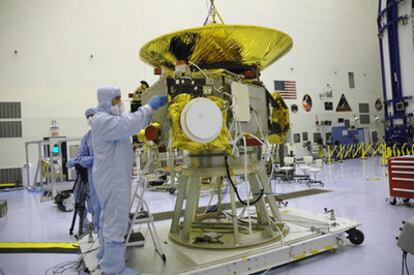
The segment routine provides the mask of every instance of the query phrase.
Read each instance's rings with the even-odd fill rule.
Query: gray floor
[[[365,234],[365,242],[360,247],[350,246],[271,270],[266,274],[278,274],[289,275],[302,274],[385,274],[389,275],[400,274],[401,252],[396,245],[395,236],[399,233],[398,229],[401,225],[401,221],[414,216],[413,206],[401,204],[396,206],[392,206],[385,202],[388,192],[388,186],[384,168],[379,166],[379,159],[362,161],[358,160],[351,160],[324,167],[324,171],[319,176],[325,183],[325,188],[336,191],[323,194],[289,201],[289,206],[318,212],[322,212],[325,207],[335,209],[337,215],[341,217],[359,220],[364,223],[361,229]],[[74,240],[67,234],[73,214],[60,212],[51,202],[39,203],[40,194],[21,190],[10,192],[0,193],[0,198],[7,199],[9,211],[7,215],[0,219],[0,241],[14,241],[18,242],[29,241],[68,242]],[[0,254],[0,267],[5,274],[44,274],[48,268],[62,262],[76,260],[78,256],[67,254]],[[153,213],[172,209],[176,198],[166,193],[152,193],[147,193],[147,200]],[[277,192],[287,192],[308,188],[297,183],[281,183],[277,185]],[[408,256],[408,264],[414,274],[414,256]],[[378,178],[378,181],[369,181],[368,178]],[[204,197],[202,201],[207,201],[209,197]],[[64,274],[76,274],[71,271]]]

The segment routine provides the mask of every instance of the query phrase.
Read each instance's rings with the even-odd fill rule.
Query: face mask
[[[115,106],[111,106],[111,113],[116,116],[122,116],[122,115],[124,112],[124,107],[122,103],[119,104]]]
[[[91,126],[91,123],[92,117],[88,117],[90,118],[87,118],[87,125],[90,126]]]

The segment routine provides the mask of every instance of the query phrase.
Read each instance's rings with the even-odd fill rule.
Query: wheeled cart
[[[142,274],[249,274],[262,271],[291,262],[297,261],[326,251],[330,251],[347,244],[348,240],[352,243],[358,245],[364,241],[364,234],[356,228],[361,224],[356,221],[335,217],[333,211],[319,214],[291,208],[283,208],[281,212],[282,218],[288,225],[291,232],[281,241],[270,242],[263,245],[237,249],[200,249],[186,246],[175,243],[168,238],[170,224],[168,220],[156,222],[156,226],[161,238],[162,248],[168,259],[165,263],[154,250],[153,244],[150,240],[145,242],[145,246],[141,248],[132,247],[127,250],[127,257],[128,266],[139,268]],[[91,244],[85,237],[80,243],[82,253],[83,253],[85,266],[91,274],[102,274],[97,265],[95,254],[97,244]]]

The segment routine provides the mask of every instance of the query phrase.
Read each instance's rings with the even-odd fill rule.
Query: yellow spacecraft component
[[[274,144],[283,144],[287,137],[290,127],[289,115],[289,111],[287,106],[282,98],[278,92],[273,92],[272,97],[276,100],[277,106],[272,108],[271,118],[271,122],[278,125],[278,132],[270,135],[269,134],[268,139],[269,143]]]
[[[168,70],[174,70],[176,61],[181,60],[194,63],[205,69],[218,69],[228,67],[233,65],[252,66],[257,66],[259,70],[262,70],[270,65],[280,58],[292,48],[293,42],[290,36],[282,32],[272,29],[263,27],[244,25],[236,25],[211,24],[205,26],[183,30],[161,36],[145,44],[140,51],[140,58],[145,62],[156,67],[162,67]]]
[[[194,152],[206,150],[216,150],[225,151],[229,149],[228,129],[226,125],[226,121],[227,113],[223,111],[222,113],[223,117],[223,126],[219,135],[215,139],[210,142],[206,143],[200,143],[192,141],[183,131],[181,127],[180,121],[180,117],[181,113],[185,106],[191,99],[191,95],[183,93],[174,97],[173,99],[169,98],[169,113],[171,120],[172,148],[177,148]],[[222,110],[223,108],[223,99],[215,96],[211,96],[207,98],[211,100]]]
[[[145,141],[145,129],[142,129],[138,132],[137,137],[138,141],[143,142]]]
[[[137,137],[138,141],[143,142],[145,142],[154,141],[158,139],[160,132],[159,132],[161,127],[160,123],[156,122],[155,122],[151,124],[142,129],[137,133]]]

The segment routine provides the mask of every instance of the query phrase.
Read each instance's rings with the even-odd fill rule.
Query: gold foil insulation
[[[290,126],[289,115],[289,111],[288,107],[278,92],[272,92],[272,96],[278,105],[276,107],[272,107],[271,114],[271,123],[279,124],[280,131],[277,133],[271,134],[267,137],[270,144],[283,144],[285,141],[289,132]]]
[[[186,136],[181,127],[180,120],[181,113],[185,106],[191,99],[191,95],[184,93],[176,96],[172,99],[169,96],[169,113],[171,121],[172,148],[176,148],[192,152],[208,150],[228,151],[230,149],[229,142],[229,135],[227,125],[227,112],[222,111],[223,119],[223,125],[220,133],[213,141],[206,143],[198,143],[191,140]],[[224,102],[221,98],[214,96],[206,97],[211,100],[222,110]]]
[[[156,67],[162,67],[167,70],[174,70],[176,61],[181,60],[194,63],[205,69],[218,69],[233,65],[257,66],[259,70],[262,70],[270,65],[280,58],[290,50],[293,44],[292,39],[285,33],[269,28],[245,25],[235,25],[211,24],[205,26],[183,30],[161,36],[145,44],[140,51],[140,58],[145,62]]]

